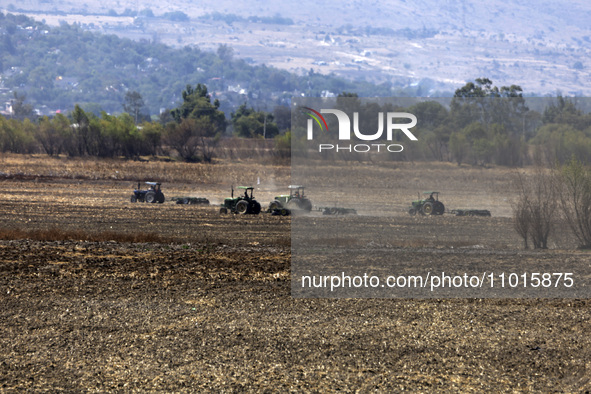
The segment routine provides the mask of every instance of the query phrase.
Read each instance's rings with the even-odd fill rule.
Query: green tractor
[[[231,198],[226,198],[221,206],[220,211],[221,214],[225,214],[229,212],[240,214],[259,214],[261,210],[261,205],[254,199],[253,194],[254,187],[239,186],[237,189],[244,190],[244,193],[234,197],[234,189],[232,186]]]
[[[411,215],[415,215],[419,213],[423,215],[441,215],[445,212],[445,208],[443,203],[438,200],[439,192],[433,191],[423,192],[423,195],[428,195],[430,196],[424,199],[420,199],[420,194],[419,196],[419,200],[412,202],[412,205],[407,212]]]
[[[312,203],[304,194],[305,187],[300,185],[290,185],[289,187],[290,195],[282,195],[276,196],[274,200],[269,205],[268,212],[275,213],[280,212],[284,215],[295,209],[310,212],[312,209]]]

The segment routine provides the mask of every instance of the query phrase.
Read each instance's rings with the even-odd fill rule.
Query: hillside
[[[222,104],[221,109],[229,114],[237,107],[245,102],[259,109],[271,109],[277,105],[288,105],[290,98],[295,95],[319,96],[324,91],[354,91],[367,95],[376,91],[376,86],[363,82],[353,83],[331,76],[326,76],[312,72],[302,76],[264,65],[252,65],[234,56],[230,47],[222,46],[217,52],[201,50],[195,47],[173,48],[167,45],[144,40],[136,41],[111,35],[86,31],[77,25],[62,24],[58,27],[51,27],[22,15],[0,14],[0,32],[3,37],[0,43],[0,94],[9,107],[15,92],[20,96],[26,94],[28,102],[43,114],[70,111],[77,102],[96,114],[100,109],[110,112],[121,112],[125,94],[129,91],[137,91],[143,96],[145,104],[152,115],[177,106],[183,89],[188,84],[206,83],[212,93]],[[387,87],[381,95],[391,92]]]
[[[487,76],[503,86],[518,82],[527,92],[543,94],[559,91],[565,94],[588,95],[591,91],[587,86],[590,78],[589,69],[591,4],[581,0],[569,1],[568,6],[547,0],[527,1],[487,1],[485,7],[478,1],[466,0],[458,2],[433,0],[384,2],[357,0],[314,2],[307,0],[295,2],[278,2],[254,0],[236,3],[228,0],[193,2],[185,0],[173,4],[150,1],[82,1],[26,0],[11,8],[45,19],[50,24],[78,21],[90,28],[131,38],[155,40],[174,46],[195,45],[202,49],[214,50],[221,44],[232,46],[237,57],[250,58],[257,63],[271,65],[303,75],[311,69],[324,74],[334,73],[348,78],[391,83],[396,86],[422,84],[421,94],[435,94],[437,90],[452,90],[477,77]],[[248,20],[249,17],[274,17],[289,19],[293,24],[271,24]],[[163,17],[173,12],[182,12],[189,20],[169,20]],[[153,17],[145,18],[148,10]]]

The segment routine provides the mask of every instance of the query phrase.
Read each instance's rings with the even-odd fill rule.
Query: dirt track
[[[54,241],[24,240],[0,240],[0,386],[4,390],[16,389],[94,391],[116,390],[225,391],[375,391],[408,390],[489,391],[531,390],[542,391],[575,391],[591,389],[591,309],[588,300],[509,300],[453,299],[449,300],[299,299],[290,296],[290,219],[266,215],[255,217],[219,216],[217,209],[188,206],[127,203],[129,184],[103,181],[90,183],[94,191],[89,199],[86,193],[89,185],[73,180],[55,179],[41,186],[32,180],[8,180],[1,182],[6,196],[0,204],[0,218],[5,237],[11,229],[23,231],[42,229],[113,237],[139,228],[165,236],[171,242],[157,243],[94,242],[74,240]],[[424,234],[423,219],[417,218],[415,233],[408,232],[406,254],[424,253],[424,247],[442,248],[452,240],[441,234],[418,243],[416,234]],[[518,248],[519,242],[508,234],[504,240],[483,245],[487,248]],[[508,219],[497,218],[498,232],[507,233],[510,226]],[[458,238],[456,246],[466,246],[466,240]],[[551,251],[557,259],[563,251]],[[33,199],[30,190],[39,191]],[[480,218],[470,222],[477,227]]]

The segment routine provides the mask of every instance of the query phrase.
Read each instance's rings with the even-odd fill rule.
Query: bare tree
[[[528,249],[528,238],[531,239],[534,249],[546,249],[548,246],[548,239],[557,220],[558,212],[558,183],[554,171],[550,170],[546,170],[540,166],[536,166],[533,175],[529,177],[518,175],[518,182],[520,190],[519,194],[519,198],[513,209],[514,228],[517,232],[524,240],[524,247]]]
[[[218,145],[221,138],[221,133],[213,122],[208,118],[203,117],[196,120],[196,136],[203,160],[208,163],[211,162],[215,154],[215,150]]]
[[[560,206],[563,214],[570,228],[577,239],[581,248],[591,248],[591,172],[580,161],[573,157],[567,164],[562,167],[561,176],[561,181]]]
[[[513,222],[514,228],[519,235],[523,238],[524,244],[524,248],[529,249],[528,238],[530,231],[531,224],[531,220],[528,207],[529,203],[527,200],[527,196],[521,193],[520,199],[513,208]]]

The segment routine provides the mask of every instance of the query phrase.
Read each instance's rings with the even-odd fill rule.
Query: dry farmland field
[[[230,192],[231,185],[256,184],[255,194],[265,206],[275,194],[284,193],[291,177],[289,166],[246,162],[222,162],[211,165],[150,162],[99,161],[14,155],[0,157],[0,387],[2,391],[214,391],[321,392],[344,391],[583,391],[591,389],[591,303],[585,299],[308,299],[291,297],[290,244],[291,218],[262,214],[258,216],[220,215],[216,207]],[[460,262],[477,257],[493,265],[500,260],[517,263],[521,260],[568,265],[570,261],[591,262],[589,252],[576,250],[566,231],[554,235],[549,251],[524,251],[511,223],[511,205],[516,195],[515,170],[421,163],[395,163],[383,166],[364,164],[350,168],[345,187],[365,191],[360,194],[334,195],[345,183],[330,175],[330,168],[309,174],[309,195],[315,205],[353,205],[362,221],[373,217],[396,233],[396,238],[378,240],[397,252],[401,259],[450,259]],[[493,213],[492,218],[411,217],[406,214],[408,202],[424,189],[438,189],[450,210],[475,203]],[[165,196],[207,197],[213,206],[132,203],[128,200],[134,185],[143,180],[161,180]],[[331,221],[329,228],[346,228],[351,217],[324,217],[312,212],[312,220]],[[389,195],[387,205],[380,193]]]

